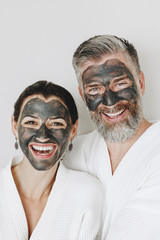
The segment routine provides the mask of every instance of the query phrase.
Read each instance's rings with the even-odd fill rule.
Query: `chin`
[[[118,122],[110,122],[105,119],[101,117],[101,115],[97,113],[96,116],[94,115],[91,116],[93,122],[98,131],[102,136],[103,138],[109,142],[120,143],[124,142],[133,137],[139,126],[142,120],[143,115],[139,111],[137,115],[132,115],[128,110],[128,112],[124,119]]]
[[[34,160],[30,161],[31,164],[33,168],[39,171],[45,171],[50,169],[55,165],[57,161],[53,160],[55,161],[51,160],[53,161],[42,160],[41,158],[40,162],[38,159],[38,161]]]

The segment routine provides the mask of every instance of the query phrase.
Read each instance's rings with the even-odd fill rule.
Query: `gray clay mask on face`
[[[60,159],[68,145],[72,124],[71,124],[69,112],[66,108],[61,102],[57,100],[53,100],[46,102],[37,97],[38,98],[33,98],[26,103],[22,111],[20,118],[18,122],[18,133],[20,146],[23,152],[26,157],[30,162],[35,169],[39,170],[46,170],[50,168]]]
[[[84,96],[88,107],[90,111],[95,111],[100,104],[107,106],[112,106],[123,100],[134,103],[138,96],[137,86],[136,85],[135,80],[132,74],[125,64],[117,59],[110,59],[112,60],[107,60],[104,64],[100,65],[93,65],[87,68],[82,75],[82,80],[84,92]]]

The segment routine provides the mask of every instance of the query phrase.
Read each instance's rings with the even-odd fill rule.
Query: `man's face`
[[[100,128],[102,129],[102,124],[105,128],[106,134],[102,133],[102,135],[110,141],[121,141],[128,138],[122,137],[106,137],[107,131],[110,136],[112,135],[111,132],[114,133],[116,128],[120,132],[119,124],[123,125],[128,126],[129,119],[132,118],[131,122],[133,123],[133,118],[138,115],[138,120],[136,117],[137,124],[139,124],[140,118],[139,113],[137,115],[137,110],[139,111],[139,102],[140,94],[134,77],[131,71],[124,62],[117,58],[108,58],[100,64],[91,64],[83,71],[82,76],[82,82],[84,97],[92,118],[96,123],[97,127],[101,126]],[[130,136],[127,131],[128,136]],[[130,128],[133,128],[131,125]],[[134,127],[135,130],[135,123]]]
[[[38,170],[45,170],[49,169],[60,159],[68,145],[70,135],[72,126],[69,113],[65,105],[57,98],[51,98],[48,102],[38,96],[34,96],[27,101],[23,106],[20,115],[17,126],[18,132],[19,143],[22,150],[27,159],[28,159],[34,168]]]

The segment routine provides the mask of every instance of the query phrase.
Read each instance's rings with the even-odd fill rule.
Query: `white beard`
[[[135,132],[138,128],[143,117],[142,104],[142,99],[140,95],[139,93],[139,95],[136,104],[130,104],[133,105],[128,110],[129,114],[128,118],[125,119],[119,122],[115,123],[104,122],[102,119],[101,113],[97,111],[95,111],[93,115],[91,111],[90,114],[91,118],[98,131],[103,137],[103,138],[109,142],[124,142],[133,136]]]

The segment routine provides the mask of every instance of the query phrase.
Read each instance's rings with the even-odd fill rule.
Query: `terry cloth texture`
[[[85,173],[77,172],[68,169],[61,163],[58,170],[55,182],[53,186],[44,210],[39,221],[30,238],[30,240],[91,240],[96,239],[99,230],[101,213],[102,197],[101,185],[99,183],[97,179]],[[15,184],[11,172],[11,163],[0,172],[0,240],[28,240],[28,228],[24,210]],[[16,163],[12,162],[12,166]]]
[[[160,122],[157,122],[147,129],[143,134],[129,150],[121,161],[113,175],[112,175],[110,159],[106,144],[103,138],[95,131],[91,133],[77,137],[73,144],[73,149],[71,153],[68,152],[65,156],[63,163],[69,168],[87,172],[97,177],[100,181],[102,183],[104,200],[103,207],[102,235],[101,240],[160,240]]]

